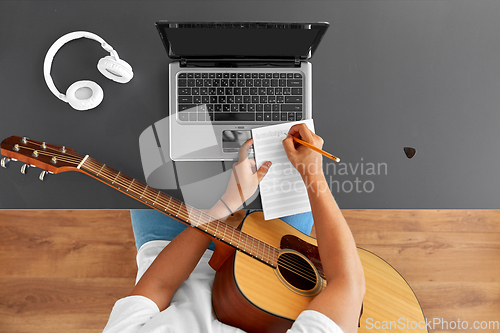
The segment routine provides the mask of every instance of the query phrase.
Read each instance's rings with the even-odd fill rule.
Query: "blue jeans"
[[[146,209],[142,210],[132,210],[130,211],[133,230],[137,249],[147,242],[154,240],[165,240],[172,241],[178,234],[184,230],[187,226],[176,220],[160,212],[153,209]],[[299,214],[293,215],[281,218],[284,221],[305,234],[309,235],[314,221],[313,220],[311,211]],[[214,250],[214,245],[212,241],[208,249]],[[256,210],[251,211],[247,211],[247,215],[251,212]]]

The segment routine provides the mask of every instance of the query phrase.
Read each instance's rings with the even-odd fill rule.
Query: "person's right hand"
[[[292,126],[289,131],[287,138],[283,140],[284,149],[291,163],[298,171],[301,175],[303,179],[310,178],[310,177],[323,175],[322,162],[322,155],[315,151],[294,141],[291,136],[294,136],[315,146],[321,149],[324,142],[322,138],[311,131],[306,124],[303,123]]]

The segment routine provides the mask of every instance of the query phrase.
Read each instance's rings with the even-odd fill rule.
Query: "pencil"
[[[293,140],[319,153],[337,162],[340,162],[340,159],[337,157],[314,146],[302,140],[292,136]]]

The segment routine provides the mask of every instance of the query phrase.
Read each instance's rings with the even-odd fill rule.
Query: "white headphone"
[[[132,67],[127,63],[120,59],[116,51],[100,37],[92,33],[83,31],[75,31],[67,34],[59,38],[49,49],[45,57],[43,70],[46,83],[48,87],[54,95],[65,102],[69,103],[74,109],[81,111],[85,111],[93,108],[99,105],[103,99],[104,95],[102,88],[94,82],[86,80],[73,83],[67,90],[65,95],[58,91],[50,74],[53,60],[56,53],[63,45],[75,39],[84,38],[92,39],[98,41],[101,45],[110,55],[100,59],[97,65],[98,70],[107,78],[120,83],[127,83],[132,79],[133,75]]]

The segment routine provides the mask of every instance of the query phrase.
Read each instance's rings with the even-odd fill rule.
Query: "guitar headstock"
[[[44,170],[40,176],[41,181],[46,172],[55,173],[78,170],[78,166],[84,157],[76,153],[73,149],[32,140],[25,137],[12,136],[2,141],[1,146],[1,153],[4,157],[1,161],[1,166],[6,168],[9,161],[21,161],[25,163],[21,168],[21,172],[24,174],[28,166],[38,167]]]

